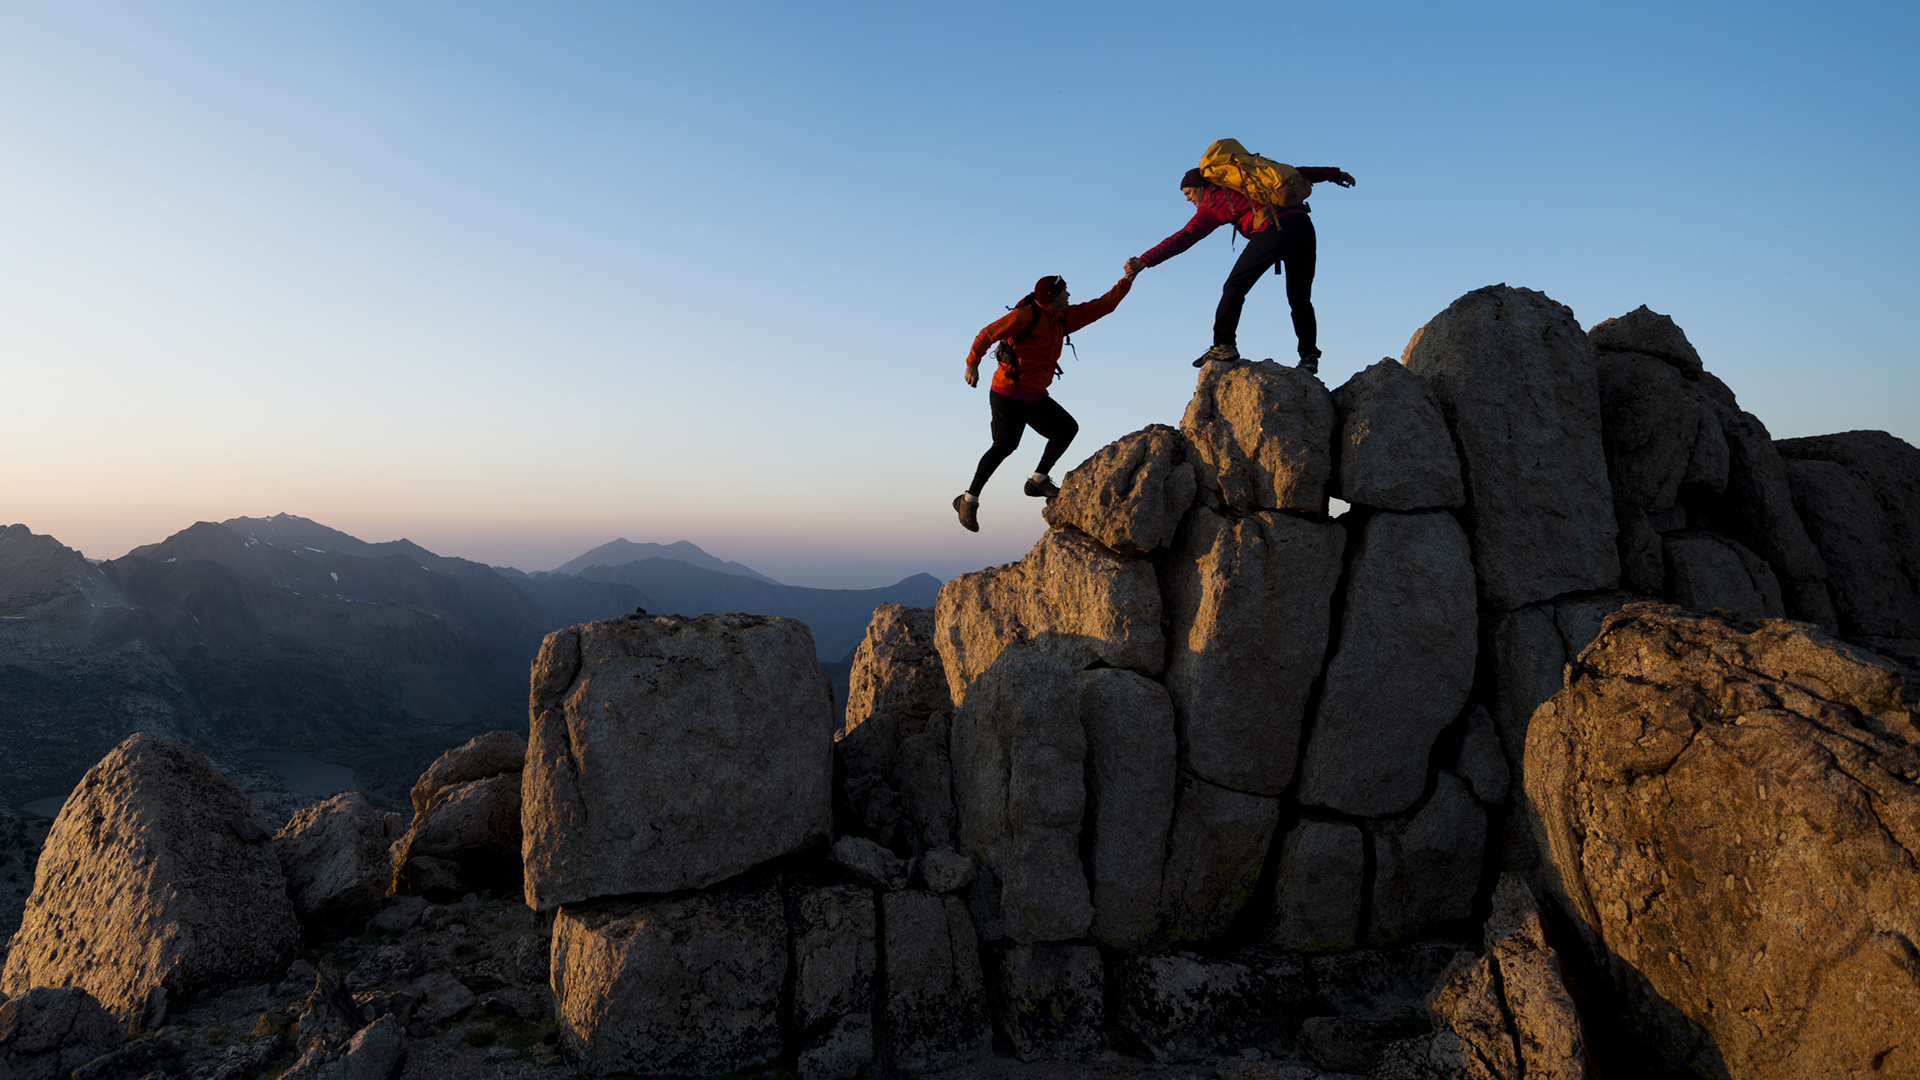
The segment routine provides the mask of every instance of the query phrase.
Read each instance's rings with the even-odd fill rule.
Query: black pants
[[[1237,329],[1246,295],[1269,266],[1278,274],[1284,267],[1285,287],[1301,357],[1317,357],[1317,323],[1310,298],[1316,258],[1316,236],[1310,217],[1302,213],[1279,218],[1276,226],[1258,233],[1249,241],[1224,284],[1214,327],[1214,344],[1235,344]]]
[[[1056,402],[1046,395],[1034,401],[1027,401],[996,392],[990,392],[992,445],[981,458],[969,492],[977,497],[993,472],[1019,445],[1025,428],[1029,426],[1048,441],[1035,472],[1049,473],[1078,433],[1078,423]]]

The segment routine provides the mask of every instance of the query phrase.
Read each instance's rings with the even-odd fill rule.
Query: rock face
[[[991,1051],[992,1033],[985,1007],[982,972],[973,924],[964,903],[956,897],[909,891],[884,894],[882,901],[886,965],[885,993],[882,1008],[888,1034],[887,1056],[893,1067],[913,1073],[944,1069],[985,1056]]]
[[[1583,1078],[1596,1075],[1583,1022],[1569,991],[1565,970],[1552,946],[1547,943],[1541,914],[1533,894],[1518,876],[1503,875],[1493,895],[1492,912],[1483,932],[1488,956],[1496,967],[1524,1072],[1529,1077]]]
[[[607,901],[561,908],[554,921],[552,980],[562,1039],[585,1072],[596,1075],[625,1072],[695,1076],[724,1074],[769,1061],[781,1055],[780,998],[788,967],[786,922],[778,886],[765,882],[652,901]]]
[[[1134,947],[1148,942],[1157,924],[1161,874],[1175,801],[1177,747],[1172,706],[1165,689],[1134,673],[1109,668],[1078,673],[1079,709],[1087,740],[1085,825],[1088,851],[1086,862],[1093,912],[1092,937],[1113,947]]]
[[[73,986],[86,990],[131,1028],[144,1022],[155,990],[177,998],[219,984],[282,971],[300,942],[300,929],[267,828],[250,801],[203,757],[180,742],[145,734],[131,736],[88,771],[61,811],[38,863],[35,885],[0,979],[0,991],[16,996],[35,986]]]
[[[360,792],[345,792],[297,812],[274,840],[293,907],[302,922],[323,932],[355,932],[383,906],[392,874],[387,850],[397,838],[388,820]]]
[[[1332,395],[1339,426],[1331,494],[1352,504],[1384,510],[1403,511],[1463,507],[1465,498],[1458,458],[1438,403],[1422,379],[1392,359],[1384,359],[1358,372]]]
[[[792,956],[792,1021],[799,1044],[797,1072],[808,1080],[847,1080],[874,1060],[873,1001],[877,963],[875,905],[871,891],[856,885],[791,888],[786,905]]]
[[[1085,804],[1084,769],[1087,741],[1079,713],[1079,691],[1072,669],[1061,661],[1018,645],[1007,648],[973,686],[954,722],[952,742],[960,840],[1000,881],[999,902],[1007,933],[1020,943],[1078,938],[1086,932],[1093,915],[1086,878],[1079,859],[1080,828]]]
[[[1161,631],[1161,598],[1152,563],[1120,557],[1077,531],[1056,529],[1048,531],[1022,561],[957,577],[943,585],[935,607],[935,638],[956,705],[963,704],[970,685],[1010,643],[1023,642],[1040,652],[1059,657],[1078,669],[1096,662],[1158,676],[1164,662],[1165,646]]]
[[[1728,610],[1745,619],[1785,617],[1780,587],[1768,564],[1738,542],[1710,532],[1685,531],[1666,535],[1663,546],[1666,576],[1664,595],[1672,602],[1697,611]]]
[[[1920,638],[1920,601],[1906,572],[1894,532],[1867,482],[1836,462],[1815,459],[1787,460],[1786,464],[1795,507],[1828,570],[1828,583],[1841,633],[1850,638],[1875,637]]]
[[[1267,512],[1233,520],[1204,507],[1193,510],[1163,565],[1170,631],[1166,680],[1179,724],[1181,759],[1188,771],[1213,783],[1259,794],[1280,795],[1293,777],[1307,698],[1325,655],[1332,599],[1339,577],[1346,533],[1339,525]]]
[[[1508,610],[1570,592],[1614,587],[1619,576],[1612,494],[1608,487],[1593,348],[1568,309],[1538,292],[1501,286],[1479,289],[1460,298],[1429,322],[1407,351],[1406,366],[1430,385],[1455,436],[1467,488],[1467,510],[1481,600],[1493,609]]]
[[[1775,445],[1789,459],[1830,461],[1842,466],[1872,492],[1893,539],[1903,573],[1916,589],[1920,589],[1920,450],[1883,431],[1853,431],[1829,435],[1786,440]]]
[[[1267,942],[1283,949],[1320,953],[1351,948],[1357,943],[1364,895],[1365,841],[1360,827],[1345,822],[1303,821],[1288,833],[1282,845],[1273,901],[1273,917],[1266,936]]]
[[[1715,526],[1763,557],[1776,573],[1788,616],[1815,623],[1830,632],[1837,632],[1837,619],[1826,587],[1826,567],[1792,504],[1791,487],[1785,464],[1762,423],[1751,414],[1729,407],[1721,409],[1721,424],[1729,450],[1729,469],[1725,495],[1713,504]]]
[[[1612,973],[1615,993],[1650,1045],[1671,1065],[1731,1076],[1842,1075],[1913,1071],[1911,1036],[1920,1001],[1908,942],[1920,941],[1919,792],[1914,780],[1920,675],[1798,624],[1769,621],[1756,627],[1649,603],[1610,616],[1558,695],[1537,712],[1527,739],[1526,790],[1549,869],[1544,882],[1582,937],[1590,961]]]
[[[1168,840],[1168,855],[1162,874],[1161,915],[1164,936],[1174,940],[1205,940],[1221,936],[1252,897],[1271,844],[1280,809],[1279,799],[1233,791],[1181,772],[1172,827]]]
[[[444,900],[483,888],[501,892],[522,891],[522,772],[526,757],[526,741],[510,731],[484,733],[437,759],[410,792],[416,815],[408,832],[394,848],[392,869],[396,890]]]
[[[550,633],[534,666],[523,817],[526,897],[538,911],[587,898],[705,886],[826,837],[831,825],[831,696],[805,625],[787,618],[727,615],[696,618],[628,616]]]
[[[1473,565],[1467,538],[1450,513],[1432,512],[1412,515],[1378,513],[1367,523],[1350,573],[1339,646],[1328,666],[1313,735],[1301,769],[1300,802],[1363,816],[1382,816],[1410,808],[1426,787],[1428,758],[1436,735],[1459,716],[1472,688],[1477,645]]]
[[[916,851],[952,844],[954,827],[948,750],[951,702],[941,658],[935,648],[933,611],[882,603],[854,657],[845,729],[836,735],[835,751],[840,779],[841,831],[854,830],[891,847]]]
[[[0,1075],[12,1080],[66,1080],[80,1066],[115,1049],[124,1037],[113,1017],[86,991],[72,987],[38,987],[0,1004]]]
[[[1326,484],[1331,468],[1330,448],[1334,417],[1331,397],[1315,376],[1264,360],[1256,363],[1205,365],[1180,427],[1190,445],[1200,488],[1208,503],[1243,512],[1279,509],[1318,515],[1326,513]]]
[[[1478,887],[1486,834],[1486,815],[1457,777],[1441,772],[1434,795],[1409,822],[1384,822],[1375,827],[1374,851],[1377,868],[1371,904],[1369,940],[1380,944],[1409,938],[1437,924],[1470,916]]]
[[[1066,476],[1059,495],[1047,503],[1042,516],[1055,528],[1074,527],[1123,555],[1143,556],[1169,544],[1183,515],[1194,502],[1196,487],[1193,465],[1186,460],[1185,441],[1178,430],[1157,423],[1105,446]]]
[[[992,997],[1001,1029],[1007,1032],[1016,1054],[1024,1061],[1051,1060],[1087,1060],[1105,1050],[1104,966],[1099,949],[1093,946],[1040,944],[1014,946],[1002,952],[995,967],[996,992]]]

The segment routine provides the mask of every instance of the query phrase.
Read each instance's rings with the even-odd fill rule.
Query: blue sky
[[[1017,484],[1040,450],[1034,436],[987,489],[979,536],[960,532],[948,506],[987,441],[985,393],[960,382],[967,342],[1043,273],[1061,272],[1084,300],[1187,217],[1175,183],[1210,140],[1227,136],[1293,164],[1343,166],[1360,184],[1315,194],[1324,380],[1335,387],[1467,290],[1500,281],[1547,291],[1590,325],[1643,303],[1672,316],[1775,437],[1874,427],[1920,443],[1915,197],[1920,11],[1912,5],[1476,4],[1207,5],[39,4],[0,2],[0,424],[7,433],[0,514],[104,558],[201,520],[291,511],[376,541],[405,536],[443,553],[539,570],[612,538],[693,542],[794,584],[864,588],[925,569],[943,577],[1020,556],[1044,526]],[[1143,277],[1119,312],[1083,332],[1056,395],[1083,423],[1068,465],[1147,422],[1178,423],[1231,254],[1224,232]],[[1263,281],[1250,297],[1239,340],[1248,355],[1287,357],[1294,348],[1279,281]]]

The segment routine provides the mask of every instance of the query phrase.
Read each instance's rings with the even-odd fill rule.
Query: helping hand
[[[1146,264],[1138,257],[1129,257],[1124,264],[1124,277],[1130,280],[1137,275],[1139,271],[1145,268]]]
[[[970,363],[966,365],[964,378],[969,387],[977,387],[979,379],[979,365],[976,363]]]
[[[1339,170],[1337,177],[1332,178],[1331,182],[1343,187],[1351,187],[1355,185],[1355,180],[1351,175]]]

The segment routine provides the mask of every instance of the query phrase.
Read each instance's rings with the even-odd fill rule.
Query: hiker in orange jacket
[[[1317,325],[1310,297],[1318,243],[1306,203],[1283,208],[1262,207],[1240,192],[1212,183],[1197,168],[1188,170],[1181,180],[1182,193],[1197,210],[1187,225],[1142,255],[1126,260],[1128,274],[1159,264],[1186,250],[1221,225],[1229,224],[1249,241],[1224,283],[1214,325],[1214,344],[1193,363],[1194,368],[1215,360],[1238,361],[1236,334],[1245,296],[1270,266],[1277,275],[1284,266],[1286,293],[1298,342],[1299,368],[1316,375],[1320,351],[1317,346]],[[1310,182],[1330,182],[1343,187],[1353,187],[1354,177],[1337,168],[1305,167],[1297,171]]]
[[[979,493],[996,468],[1018,447],[1025,428],[1031,427],[1048,441],[1035,472],[1025,482],[1026,495],[1051,499],[1060,490],[1048,475],[1079,430],[1077,423],[1047,392],[1056,374],[1063,344],[1072,344],[1067,336],[1112,312],[1129,292],[1135,272],[1131,269],[1104,295],[1090,302],[1071,305],[1065,280],[1053,275],[1039,279],[1032,293],[976,335],[966,359],[965,380],[970,387],[978,386],[980,364],[989,346],[1000,343],[994,352],[999,365],[991,381],[990,393],[992,445],[981,458],[970,487],[952,501],[962,526],[977,533]]]

